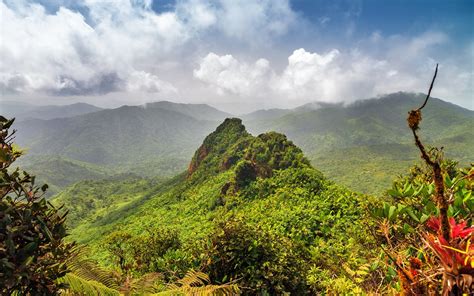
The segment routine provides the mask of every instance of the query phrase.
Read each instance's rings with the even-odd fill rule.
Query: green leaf
[[[407,212],[410,217],[414,220],[419,223],[420,221],[418,217],[414,214],[412,209],[411,208],[407,208]]]
[[[394,220],[396,211],[396,207],[394,206],[390,206],[388,215],[388,219],[390,220]]]
[[[429,218],[429,216],[425,214],[422,214],[421,218],[420,219],[420,223],[422,223],[422,224],[426,222]]]
[[[33,262],[34,258],[34,256],[31,256],[27,257],[25,261],[24,261],[22,265],[25,266],[27,266]]]
[[[402,195],[399,193],[400,192],[394,189],[388,189],[387,192],[390,196],[395,197],[399,197]]]

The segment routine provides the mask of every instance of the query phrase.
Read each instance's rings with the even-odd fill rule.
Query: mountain
[[[20,146],[27,148],[28,154],[25,158],[27,162],[30,157],[55,156],[100,166],[106,170],[116,173],[133,172],[140,175],[159,175],[168,176],[173,175],[184,168],[186,162],[201,139],[215,126],[215,122],[198,120],[185,114],[155,107],[151,108],[145,108],[138,106],[124,106],[116,109],[104,110],[68,118],[60,118],[49,120],[27,120],[16,123],[17,135],[17,141]]]
[[[369,193],[380,192],[389,186],[393,177],[404,172],[411,164],[419,159],[419,154],[413,144],[412,135],[406,125],[407,112],[420,105],[424,98],[423,94],[396,93],[385,96],[356,102],[350,105],[314,103],[289,110],[278,109],[262,110],[243,116],[243,121],[251,133],[256,134],[272,131],[283,133],[305,152],[312,164],[332,179],[359,192]],[[168,102],[157,102],[144,106],[127,106],[66,118],[47,120],[28,120],[17,123],[15,127],[18,131],[18,143],[28,149],[30,155],[55,155],[101,166],[118,173],[132,172],[142,176],[171,176],[185,169],[188,160],[203,138],[218,125],[217,121],[199,119],[204,117],[219,118],[227,114],[209,106],[180,104]],[[423,114],[424,118],[421,124],[421,135],[427,145],[443,146],[448,156],[467,165],[474,157],[474,130],[474,112],[432,97]]]
[[[251,132],[257,133],[269,130],[274,130],[285,134],[304,150],[313,164],[330,178],[358,191],[366,193],[379,192],[389,186],[393,177],[404,172],[411,164],[419,159],[419,154],[414,145],[412,135],[406,124],[407,112],[420,106],[424,99],[424,94],[394,93],[383,97],[359,101],[347,106],[335,105],[322,106],[314,110],[301,108],[281,117],[268,120],[256,120],[244,121]],[[421,134],[425,142],[429,145],[443,146],[448,156],[459,161],[463,164],[467,164],[474,159],[474,152],[471,148],[474,144],[474,112],[432,97],[423,111],[423,120],[421,124]]]
[[[27,112],[37,107],[37,106],[30,104],[22,102],[8,101],[4,101],[0,100],[0,114],[1,114],[6,117],[13,117],[17,115],[22,113]]]
[[[93,164],[64,158],[56,156],[30,156],[27,161],[20,159],[17,164],[18,166],[32,174],[37,176],[36,180],[37,184],[48,184],[49,188],[46,194],[47,197],[52,196],[62,191],[66,187],[81,180],[94,180],[104,178],[110,176],[112,172]]]
[[[17,121],[31,119],[45,119],[62,118],[71,117],[79,115],[99,111],[103,109],[89,104],[83,103],[77,103],[69,105],[64,105],[58,106],[54,105],[48,106],[37,106],[29,104],[12,102],[0,102],[0,108],[1,112],[4,116],[11,117],[15,117]]]
[[[105,265],[114,265],[113,254],[107,251],[110,243],[130,242],[142,257],[126,257],[134,272],[157,272],[170,279],[190,269],[202,270],[208,274],[214,284],[235,280],[248,290],[247,294],[276,294],[293,293],[297,295],[322,292],[337,277],[340,286],[350,289],[351,285],[343,268],[331,268],[341,262],[348,262],[346,268],[357,270],[358,263],[348,259],[356,254],[361,258],[369,255],[371,248],[363,247],[361,237],[368,244],[358,222],[362,217],[367,199],[354,194],[326,180],[320,172],[312,167],[299,148],[284,135],[273,132],[253,136],[247,132],[240,119],[227,119],[206,137],[194,154],[186,171],[167,181],[153,184],[146,180],[134,178],[117,180],[83,181],[65,190],[52,201],[56,204],[63,204],[71,210],[71,239],[87,245],[91,251],[90,255]],[[155,251],[156,246],[145,243],[149,237],[160,241],[160,249]]]
[[[251,121],[258,120],[260,121],[269,120],[281,117],[288,114],[292,112],[292,111],[293,110],[273,108],[275,109],[271,109],[259,110],[240,116],[241,119],[245,121]]]
[[[145,108],[157,108],[171,111],[181,113],[188,116],[195,118],[199,120],[216,121],[221,121],[228,117],[232,116],[231,114],[221,111],[206,104],[191,104],[175,103],[167,101],[162,101],[158,102],[150,103],[145,104]]]

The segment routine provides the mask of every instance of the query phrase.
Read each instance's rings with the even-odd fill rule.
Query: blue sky
[[[40,104],[62,104],[84,101],[103,106],[117,106],[123,104],[137,104],[164,99],[179,102],[208,103],[226,110],[246,112],[258,108],[291,107],[313,101],[348,102],[396,91],[425,92],[435,64],[440,62],[440,74],[433,95],[473,110],[473,35],[474,1],[383,1],[263,0],[259,1],[219,0],[181,0],[177,1],[125,0],[104,1],[94,0],[1,0],[0,5],[0,99],[24,101]]]

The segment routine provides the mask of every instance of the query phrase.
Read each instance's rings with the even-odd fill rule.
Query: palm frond
[[[105,270],[100,267],[91,259],[87,258],[87,254],[85,249],[80,249],[68,260],[67,265],[69,269],[74,275],[82,278],[86,280],[98,282],[107,287],[116,290],[120,289],[118,283],[117,285],[117,280],[111,271]]]
[[[137,278],[133,279],[129,278],[120,290],[120,291],[126,295],[132,294],[133,295],[147,295],[155,293],[157,291],[156,284],[158,280],[162,277],[160,273],[149,273]]]
[[[186,275],[175,283],[168,285],[168,289],[155,295],[161,295],[159,296],[170,295],[191,295],[195,296],[220,295],[236,295],[240,294],[240,290],[236,284],[232,284],[214,285],[210,284],[210,280],[207,274],[199,271],[195,271],[191,270],[186,273]]]
[[[59,283],[63,283],[69,286],[67,290],[63,291],[62,295],[84,295],[111,296],[115,296],[120,295],[119,291],[107,287],[101,283],[92,280],[88,280],[73,273],[68,273],[63,277],[57,280]]]

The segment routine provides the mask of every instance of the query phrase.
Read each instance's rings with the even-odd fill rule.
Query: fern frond
[[[157,281],[163,277],[158,273],[148,273],[139,278],[134,279],[130,279],[130,281],[126,285],[122,287],[121,292],[126,295],[130,294],[135,295],[135,294],[142,295],[146,294],[146,295],[154,293],[157,291],[156,286]]]
[[[183,278],[177,281],[177,283],[181,286],[190,286],[188,287],[195,286],[199,286],[207,284],[205,283],[210,283],[210,280],[207,274],[204,273],[199,271],[189,270]]]
[[[62,295],[83,295],[112,296],[116,296],[120,295],[119,291],[110,288],[96,281],[90,280],[85,279],[73,273],[68,273],[63,277],[57,280],[60,284],[61,283],[67,284],[68,288],[67,290],[63,291]]]
[[[168,285],[168,290],[159,293],[154,295],[159,295],[163,296],[168,295],[190,295],[197,296],[218,295],[216,296],[225,295],[237,295],[241,293],[237,285],[233,284],[214,285],[210,284],[210,280],[208,275],[202,272],[198,271],[191,270],[186,273],[186,275],[175,283]]]
[[[82,248],[77,250],[75,254],[68,260],[67,265],[70,271],[75,275],[82,278],[86,280],[98,282],[111,289],[118,290],[119,286],[116,279],[110,271],[101,268],[92,260],[87,257],[86,250]]]

